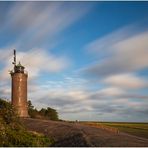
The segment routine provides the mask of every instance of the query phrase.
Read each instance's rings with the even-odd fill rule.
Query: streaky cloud
[[[147,39],[148,41],[148,32],[141,32],[137,34],[133,34],[132,36],[128,36],[128,38],[122,38],[124,35],[128,33],[125,29],[125,33],[121,28],[121,32],[116,34],[116,32],[111,34],[105,38],[104,36],[103,41],[101,43],[102,39],[98,40],[97,41],[94,45],[93,43],[94,48],[97,52],[98,56],[99,57],[99,53],[102,52],[107,56],[103,57],[105,58],[98,58],[98,61],[84,69],[85,72],[91,75],[98,77],[105,77],[114,75],[130,73],[139,71],[148,68],[148,49],[147,51],[148,44]],[[91,44],[92,43],[88,44],[88,47],[91,51],[92,46]],[[101,46],[104,46],[105,48],[100,49]],[[108,39],[109,41],[110,44],[108,44]],[[106,45],[104,44],[107,43]]]

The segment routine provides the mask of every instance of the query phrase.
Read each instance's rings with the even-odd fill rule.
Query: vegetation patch
[[[148,138],[148,123],[129,123],[131,122],[127,123],[121,122],[122,123],[118,122],[120,123],[103,123],[101,124],[105,124],[105,125],[117,128],[121,131],[129,134],[145,138]]]
[[[27,131],[20,121],[15,111],[15,110],[10,103],[1,99],[0,100],[0,146],[15,146],[19,147],[26,146],[24,147],[33,146],[50,146],[54,141],[41,134],[36,134],[32,132]]]
[[[90,126],[92,126],[100,128],[107,127],[111,127],[119,130],[119,132],[123,132],[136,136],[146,138],[148,139],[148,123],[142,123],[126,122],[82,122],[80,123],[86,124]]]
[[[42,110],[37,110],[36,107],[35,109],[31,102],[29,99],[28,104],[28,112],[30,117],[32,118],[36,118],[43,119],[52,120],[56,121],[59,120],[58,116],[58,112],[54,109],[49,107],[45,108],[40,109]]]

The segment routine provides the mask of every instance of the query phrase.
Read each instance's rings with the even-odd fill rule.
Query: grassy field
[[[140,137],[147,138],[148,140],[148,123],[138,123],[122,122],[82,122],[85,124],[90,124],[88,125],[97,127],[103,126],[112,127],[117,129],[121,132],[123,132],[133,135]]]

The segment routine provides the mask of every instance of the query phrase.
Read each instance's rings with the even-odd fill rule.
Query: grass
[[[109,126],[114,127],[119,129],[119,131],[127,133],[133,135],[146,138],[148,139],[148,123],[101,123],[107,126]]]
[[[87,125],[98,127],[96,126],[100,127],[98,126],[102,125],[115,128],[119,130],[120,132],[124,132],[135,136],[146,138],[148,139],[148,123],[140,123],[124,122],[82,122],[85,124],[89,124]]]
[[[46,136],[39,133],[32,132],[27,130],[24,126],[20,121],[20,119],[17,115],[15,111],[16,111],[11,104],[12,103],[7,102],[4,100],[0,99],[0,147],[45,147],[49,146],[55,142],[50,138],[46,137]]]

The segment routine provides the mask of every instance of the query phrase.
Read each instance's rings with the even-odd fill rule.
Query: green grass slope
[[[11,105],[10,103],[1,99],[0,100],[0,147],[5,146],[15,146],[20,147],[24,146],[26,147],[31,146],[35,147],[36,146],[50,146],[53,142],[53,140],[51,140],[43,135],[38,133],[30,132],[32,131],[27,131],[22,124],[19,119],[15,112],[15,110]]]

